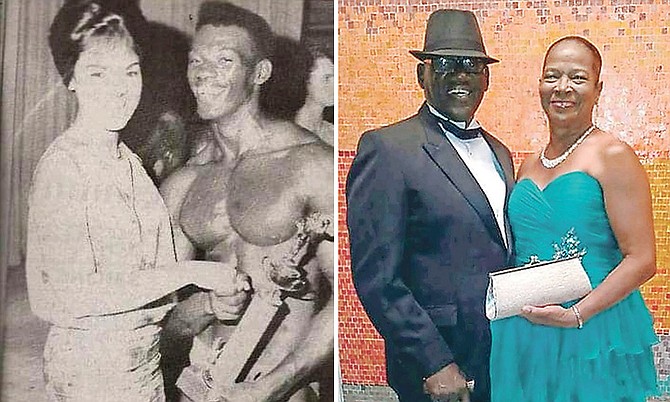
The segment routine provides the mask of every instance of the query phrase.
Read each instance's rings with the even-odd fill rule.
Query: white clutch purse
[[[519,315],[524,305],[539,306],[554,304],[559,304],[578,299],[589,293],[592,289],[590,281],[581,262],[581,254],[573,257],[541,262],[535,258],[527,265],[490,273],[486,299],[486,315],[491,321]]]

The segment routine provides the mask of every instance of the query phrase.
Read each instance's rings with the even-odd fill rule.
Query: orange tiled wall
[[[616,134],[635,148],[649,173],[653,194],[658,256],[658,275],[642,289],[654,317],[658,333],[670,333],[670,152],[670,137],[666,134],[670,121],[670,7],[668,0],[554,0],[532,1],[485,1],[339,0],[339,121],[339,271],[339,337],[343,382],[359,384],[385,384],[383,343],[365,315],[351,283],[343,185],[360,134],[367,129],[390,123],[413,114],[421,104],[423,96],[416,82],[415,60],[407,50],[422,48],[425,23],[430,13],[439,8],[471,9],[478,17],[488,53],[502,62],[491,66],[491,85],[477,116],[483,126],[503,140],[514,151],[516,164],[529,152],[540,148],[547,139],[546,125],[536,92],[538,78],[545,49],[557,38],[570,34],[584,35],[596,44],[602,53],[604,86],[595,119],[600,127]]]

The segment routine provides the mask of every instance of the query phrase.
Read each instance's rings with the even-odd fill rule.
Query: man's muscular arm
[[[213,321],[215,317],[230,319],[237,318],[245,306],[248,296],[246,292],[249,288],[247,276],[237,273],[236,278],[238,286],[228,292],[223,292],[215,289],[215,295],[191,287],[180,293],[180,301],[171,313],[166,323],[166,331],[184,336],[191,337],[197,335]],[[175,249],[178,261],[192,260],[195,256],[195,248],[183,232],[179,223],[180,212],[184,200],[193,182],[197,176],[197,167],[186,167],[179,170],[165,180],[159,189],[170,215]]]
[[[187,260],[192,260],[195,255],[195,249],[182,230],[179,221],[182,204],[193,182],[197,177],[197,167],[183,167],[177,171],[166,179],[161,185],[159,190],[170,215],[175,250],[178,261]]]
[[[334,195],[333,185],[334,179],[332,148],[328,151],[325,147],[318,147],[316,154],[312,154],[301,174],[305,174],[303,193],[306,202],[305,209],[308,216],[317,213],[331,220],[327,238],[319,243],[316,252],[316,257],[321,276],[328,281],[329,286],[322,288],[318,297],[322,300],[323,306],[313,318],[308,333],[302,336],[303,341],[294,350],[289,353],[279,366],[254,383],[238,383],[224,392],[223,401],[282,401],[312,380],[311,375],[324,364],[328,364],[333,355],[334,335],[334,300],[333,296],[334,284]]]
[[[309,332],[297,349],[291,352],[282,363],[266,377],[267,381],[275,384],[269,400],[281,400],[280,396],[288,396],[299,387],[306,384],[309,376],[317,370],[321,365],[326,364],[333,355],[334,336],[333,332],[334,312],[334,299],[332,294],[334,287],[334,245],[331,239],[330,241],[322,241],[317,250],[317,255],[323,276],[329,283],[326,295],[320,295],[326,301],[324,306],[313,319]]]

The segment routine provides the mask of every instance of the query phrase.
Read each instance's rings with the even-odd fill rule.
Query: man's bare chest
[[[222,165],[214,165],[203,171],[192,184],[181,208],[180,223],[185,232],[198,247],[210,248],[232,235],[241,237],[245,242],[259,246],[265,246],[277,244],[291,237],[295,231],[295,222],[304,215],[305,200],[300,190],[300,174],[288,158],[274,157],[256,157],[241,160],[232,168]]]

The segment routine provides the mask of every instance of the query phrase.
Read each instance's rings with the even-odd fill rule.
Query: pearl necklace
[[[597,126],[593,125],[588,128],[585,133],[580,136],[564,153],[553,159],[550,159],[545,156],[545,153],[548,145],[544,147],[542,151],[540,156],[540,160],[543,166],[548,169],[551,169],[556,167],[566,160],[569,156],[585,139]]]

